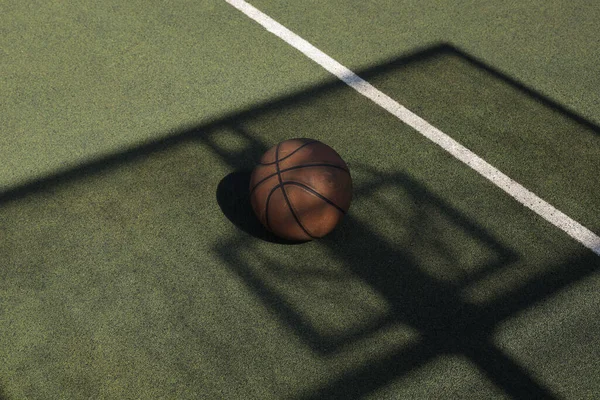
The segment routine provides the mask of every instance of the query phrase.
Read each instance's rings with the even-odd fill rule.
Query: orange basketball
[[[250,199],[253,210],[263,226],[276,235],[289,240],[302,241],[323,237],[334,229],[349,209],[352,196],[352,182],[348,167],[335,150],[320,141],[303,138],[285,140],[270,149],[262,156],[259,164],[254,168],[250,181]]]

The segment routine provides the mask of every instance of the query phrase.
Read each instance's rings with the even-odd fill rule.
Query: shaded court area
[[[336,81],[217,119],[218,120],[5,192],[0,195],[0,263],[0,385],[3,398],[235,398],[258,399],[387,398],[592,398],[600,389],[595,378],[599,367],[599,258],[373,104]],[[482,140],[479,109],[462,98],[441,108],[434,100],[421,102],[422,112],[449,123],[443,130],[485,150],[527,182],[542,182],[535,188],[589,228],[598,231],[597,190],[580,191],[595,177],[587,162],[598,148],[598,127],[451,46],[443,43],[359,73],[395,97],[405,75],[439,84],[444,76],[465,77],[460,90],[488,94],[483,109],[502,113],[517,98],[528,107],[512,107],[513,127],[554,126],[577,132],[563,142],[590,150],[573,158],[566,152],[518,159],[497,145],[511,130],[505,125],[489,124],[483,132],[499,141]],[[263,230],[251,214],[246,197],[249,173],[262,153],[274,144],[290,137],[311,137],[331,145],[347,162],[354,180],[354,202],[342,225],[322,240],[295,245],[278,240]],[[573,173],[556,174],[554,180],[536,179],[537,162],[560,166],[566,156]],[[525,148],[537,136],[521,135]]]

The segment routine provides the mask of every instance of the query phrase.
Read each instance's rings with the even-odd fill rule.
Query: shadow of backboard
[[[355,180],[355,201],[346,219],[334,232],[320,241],[292,247],[265,232],[248,208],[246,193],[248,174],[262,153],[277,141],[290,136],[323,137],[338,147],[349,141],[345,134],[360,122],[335,118],[333,108],[346,108],[344,115],[351,115],[365,103],[340,82],[329,82],[241,112],[236,112],[192,129],[31,182],[0,194],[0,207],[14,204],[30,196],[51,197],[58,188],[123,169],[147,159],[163,157],[165,161],[147,174],[145,183],[133,172],[124,182],[141,185],[140,192],[168,198],[170,193],[187,191],[186,200],[198,193],[207,196],[221,212],[218,229],[231,235],[216,239],[208,228],[202,237],[228,270],[241,279],[247,289],[321,361],[342,364],[335,377],[285,394],[295,398],[363,398],[374,393],[447,355],[462,357],[492,385],[487,394],[516,398],[558,398],[556,390],[494,342],[493,336],[499,325],[599,270],[598,258],[582,250],[536,269],[536,275],[524,275],[518,285],[506,285],[497,293],[474,302],[466,293],[476,284],[510,274],[525,255],[478,218],[454,206],[441,190],[414,176],[409,168],[396,167],[393,152],[388,159],[371,159],[368,148],[356,149],[348,164]],[[556,117],[597,136],[599,127],[448,44],[440,44],[358,73],[366,79],[376,81],[385,75],[433,61],[457,60],[513,90],[542,109],[551,110]],[[217,180],[206,179],[200,191],[195,185],[203,175],[195,169],[219,167],[227,171]],[[184,145],[205,149],[219,165],[204,160],[202,151],[170,155],[169,150]],[[379,114],[365,125],[365,131],[380,123],[383,118]],[[393,130],[386,137],[373,135],[374,141],[394,142]],[[136,220],[132,213],[123,212],[125,228]]]

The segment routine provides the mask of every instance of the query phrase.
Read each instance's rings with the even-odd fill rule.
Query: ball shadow
[[[266,229],[260,222],[254,213],[250,202],[249,189],[251,170],[239,170],[231,173],[224,177],[219,183],[217,187],[216,198],[219,206],[222,212],[227,218],[231,222],[240,230],[258,239],[272,243],[293,245],[305,243],[305,241],[292,241],[281,238]]]

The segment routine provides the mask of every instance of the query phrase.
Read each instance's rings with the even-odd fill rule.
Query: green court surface
[[[36,5],[11,0],[0,5],[0,81],[2,88],[0,195],[0,399],[595,399],[600,391],[600,256],[511,197],[500,188],[225,2],[215,1],[84,3],[75,7],[54,1]],[[586,2],[506,2],[501,7],[473,1],[450,6],[431,2],[300,2],[257,1],[251,3],[351,69],[373,85],[593,232],[600,235],[600,86],[594,23],[600,11]],[[316,138],[332,146],[346,160],[353,178],[353,204],[340,225],[328,237],[294,245],[273,237],[260,226],[249,207],[248,176],[262,154],[277,142],[294,137]]]

